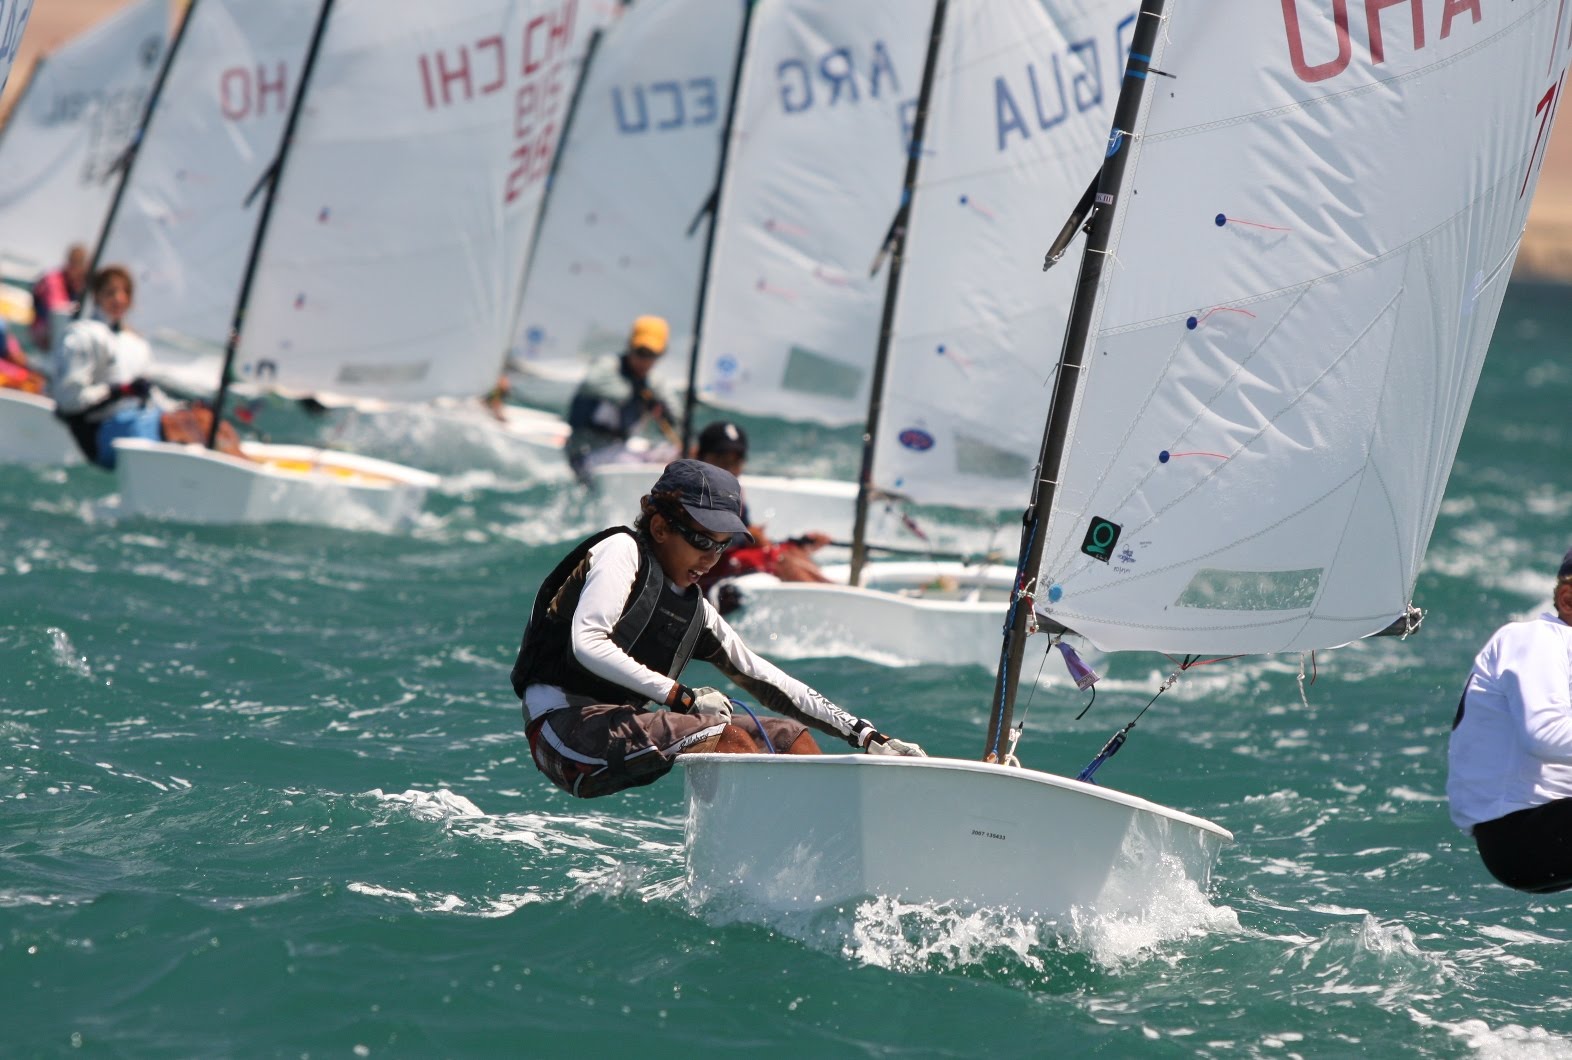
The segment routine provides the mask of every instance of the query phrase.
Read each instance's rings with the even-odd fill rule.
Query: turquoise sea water
[[[113,480],[97,471],[0,468],[0,976],[0,1056],[560,1056],[572,1050],[801,1056],[1572,1056],[1572,899],[1526,897],[1493,885],[1445,814],[1445,742],[1458,688],[1474,650],[1499,623],[1538,610],[1569,534],[1572,297],[1566,289],[1518,286],[1510,292],[1417,593],[1430,616],[1421,635],[1322,653],[1301,703],[1297,659],[1247,660],[1198,670],[1160,700],[1098,780],[1212,819],[1235,831],[1210,894],[1176,893],[1150,918],[1045,924],[874,899],[804,917],[690,903],[681,859],[681,776],[617,798],[579,804],[548,786],[530,767],[506,676],[535,584],[591,517],[558,486],[524,487],[504,466],[454,475],[410,534],[281,527],[223,529],[116,520],[103,504]],[[816,657],[787,664],[834,699],[935,752],[974,756],[982,744],[989,674]],[[1022,752],[1029,765],[1072,774],[1149,698],[1166,670],[1160,659],[1119,658],[1087,718],[1058,675],[1035,695]],[[851,435],[758,425],[758,471],[792,467],[794,451],[849,473],[857,461]]]

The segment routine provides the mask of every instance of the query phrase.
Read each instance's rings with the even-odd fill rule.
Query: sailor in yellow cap
[[[633,323],[624,352],[593,363],[569,404],[568,420],[571,431],[566,450],[570,465],[581,481],[587,482],[592,468],[607,463],[664,463],[676,455],[677,437],[672,421],[674,404],[650,377],[655,364],[665,355],[669,338],[669,324],[662,316],[639,316]],[[642,435],[653,425],[665,440],[653,444]]]

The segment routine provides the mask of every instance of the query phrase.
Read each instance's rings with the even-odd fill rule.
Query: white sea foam
[[[56,664],[84,678],[91,678],[93,674],[85,656],[81,655],[74,646],[67,632],[55,627],[51,627],[46,630],[51,639],[51,649],[53,658]]]
[[[385,803],[407,807],[410,815],[418,819],[430,821],[444,821],[456,818],[471,818],[484,816],[483,812],[470,800],[442,787],[434,791],[407,790],[398,794],[384,793],[380,788],[364,793]]]
[[[1408,1014],[1421,1026],[1438,1028],[1448,1032],[1472,1050],[1482,1060],[1572,1060],[1572,1039],[1551,1032],[1541,1027],[1525,1027],[1519,1024],[1505,1023],[1493,1028],[1485,1020],[1473,1019],[1452,1022],[1436,1020],[1410,1007]]]

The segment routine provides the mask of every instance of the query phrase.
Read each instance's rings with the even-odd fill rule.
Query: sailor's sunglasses
[[[733,542],[731,536],[721,541],[687,524],[683,520],[666,510],[659,510],[668,525],[678,533],[690,546],[702,552],[720,554],[725,552]]]

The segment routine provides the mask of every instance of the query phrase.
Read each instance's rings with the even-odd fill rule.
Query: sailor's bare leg
[[[783,753],[797,755],[818,755],[823,753],[809,731],[804,730],[796,740]]]

